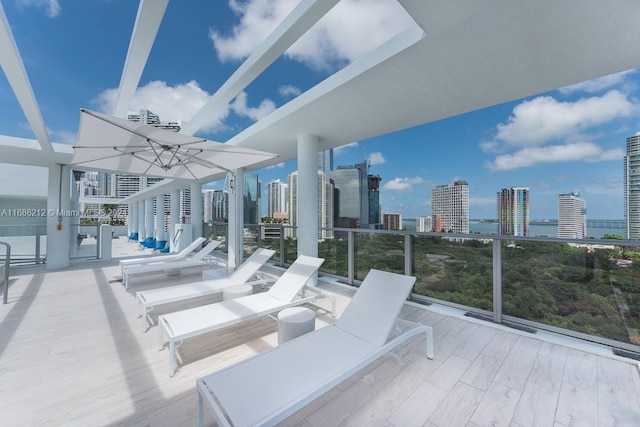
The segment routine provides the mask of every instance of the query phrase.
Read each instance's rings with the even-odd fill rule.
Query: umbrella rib
[[[188,166],[187,164],[183,164],[183,167],[192,175],[195,180],[199,179],[196,176],[191,170]]]
[[[110,155],[88,160],[84,160],[80,162],[72,163],[69,165],[80,165],[83,163],[93,162],[102,160],[107,159],[116,158],[114,157],[119,157],[123,154],[135,154],[135,152],[127,152],[119,150],[118,149],[114,147],[115,150],[120,152],[118,154]]]
[[[149,146],[153,152],[156,157],[157,158],[153,161],[159,163],[159,166],[164,169],[166,166],[170,165],[170,160],[167,165],[165,165],[161,158],[161,156],[157,151],[152,142],[156,142],[148,138],[147,139],[148,144],[149,142]]]

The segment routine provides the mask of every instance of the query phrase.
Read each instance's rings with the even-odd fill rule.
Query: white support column
[[[244,202],[244,168],[239,168],[234,171],[230,180],[231,191],[229,197],[229,213],[228,234],[227,238],[228,246],[228,268],[236,268],[242,263],[243,257]]]
[[[64,213],[70,211],[70,185],[71,177],[69,167],[58,165],[49,166],[47,205],[47,212],[46,269],[60,269],[68,267],[70,263],[70,252],[71,240],[77,237],[70,234],[77,233],[77,229],[70,227],[70,216]]]
[[[297,140],[298,174],[298,192],[297,196],[298,206],[297,244],[298,248],[298,255],[304,255],[316,257],[318,253],[318,170],[317,162],[319,138],[314,135],[303,134],[298,136]]]
[[[144,242],[146,236],[145,219],[145,201],[144,200],[136,202],[137,206],[138,224],[137,222],[138,240],[140,242]]]
[[[129,225],[129,236],[138,231],[138,206],[137,202],[132,202],[128,204],[128,216],[127,220]]]
[[[202,191],[202,184],[196,182],[192,182],[190,187],[191,193],[191,213],[192,235],[194,240],[199,237],[203,236],[203,220],[204,216],[203,214]]]
[[[164,230],[165,216],[165,195],[160,195],[156,197],[156,241],[166,241],[166,234]]]
[[[144,240],[146,241],[147,238],[154,238],[154,229],[153,218],[154,220],[153,207],[154,207],[152,198],[149,198],[144,201],[145,203],[145,231]]]
[[[172,190],[170,193],[170,233],[169,240],[174,239],[176,230],[175,229],[176,224],[178,224],[180,220],[180,190]]]

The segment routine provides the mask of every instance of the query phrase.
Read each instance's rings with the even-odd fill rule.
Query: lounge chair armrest
[[[302,299],[308,299],[312,301],[323,299],[329,299],[331,304],[331,309],[327,310],[323,307],[315,306],[329,312],[333,318],[336,318],[336,302],[337,300],[335,295],[327,293],[315,287],[307,287],[305,286],[300,292]],[[305,290],[307,290],[314,295],[309,296],[305,296]]]
[[[432,327],[424,325],[420,323],[413,322],[398,318],[396,322],[397,327],[402,328],[406,331],[407,330],[416,329],[416,333],[423,332],[424,330],[426,341],[426,354],[429,359],[434,359],[434,354],[433,331]]]

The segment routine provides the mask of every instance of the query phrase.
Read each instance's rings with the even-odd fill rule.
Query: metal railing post
[[[40,232],[39,227],[36,227],[36,231],[35,236],[36,239],[35,244],[35,262],[36,264],[40,264],[41,260],[40,253],[41,249],[40,238]]]
[[[7,304],[8,300],[9,273],[11,261],[11,248],[9,244],[4,242],[0,242],[0,244],[6,246],[6,252],[4,269],[3,288],[3,304]]]
[[[261,248],[262,246],[262,229],[263,225],[259,224],[257,226],[257,244],[258,248]]]
[[[284,266],[285,256],[285,226],[281,224],[280,227],[281,231],[280,232],[280,236],[279,240],[280,246],[280,266],[282,267]]]
[[[408,276],[412,276],[412,249],[411,234],[404,234],[404,268],[405,272],[404,274]]]
[[[501,250],[501,240],[494,239],[493,242],[493,321],[496,323],[502,323],[502,273]]]
[[[355,256],[354,231],[348,231],[348,282],[350,285],[354,285],[355,269]]]

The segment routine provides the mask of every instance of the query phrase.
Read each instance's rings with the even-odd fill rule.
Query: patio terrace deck
[[[196,425],[196,378],[278,344],[275,320],[266,318],[221,331],[182,344],[182,364],[173,379],[168,376],[168,350],[157,351],[157,327],[142,334],[135,308],[135,291],[156,286],[200,280],[200,271],[175,277],[156,275],[134,283],[127,292],[119,281],[118,257],[111,261],[76,261],[70,269],[49,272],[42,266],[13,268],[8,303],[0,308],[0,426],[96,426],[100,425],[167,426]],[[394,358],[382,358],[286,420],[283,425],[316,426],[536,426],[640,426],[640,378],[637,363],[613,356],[605,347],[546,333],[530,334],[464,317],[460,312],[434,306],[426,307],[406,304],[402,317],[432,325],[435,333],[435,360],[428,360],[421,353],[423,342],[420,337],[399,348],[402,365]],[[352,292],[326,279],[320,282],[323,290],[337,294],[339,311],[345,307]],[[114,241],[114,256],[140,255],[122,238]],[[329,316],[319,316],[316,327],[322,327],[332,320]]]

